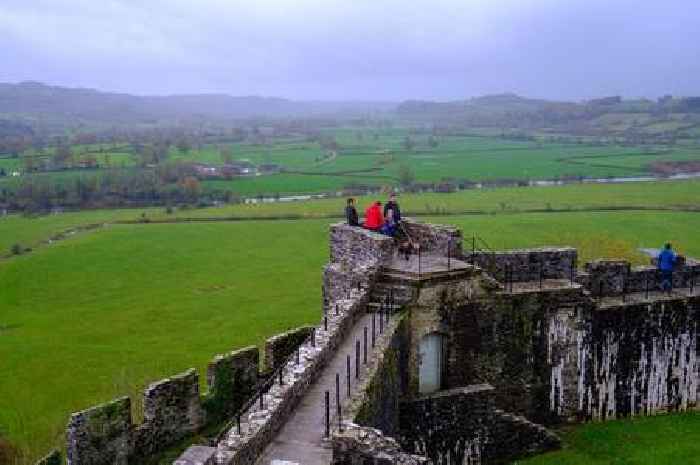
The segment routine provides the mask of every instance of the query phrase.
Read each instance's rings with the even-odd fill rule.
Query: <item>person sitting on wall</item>
[[[357,211],[354,205],[354,198],[347,198],[347,204],[345,210],[346,217],[348,225],[353,226],[359,226],[359,220],[358,216]]]
[[[661,274],[661,290],[670,294],[673,286],[673,269],[678,257],[672,249],[672,245],[670,243],[666,243],[664,247],[659,254],[657,258],[657,266]]]
[[[389,201],[385,204],[383,212],[384,216],[388,216],[390,211],[392,213],[393,221],[398,225],[401,221],[401,212],[398,204],[396,201],[396,193],[390,193]]]
[[[397,229],[397,225],[394,219],[393,214],[393,210],[389,209],[387,213],[384,218],[384,222],[381,227],[379,231],[381,233],[388,236],[393,237],[395,236]]]
[[[384,222],[381,207],[381,202],[375,201],[365,212],[365,221],[363,225],[366,229],[377,231],[381,228]]]

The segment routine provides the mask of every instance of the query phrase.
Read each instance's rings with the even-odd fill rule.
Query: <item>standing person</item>
[[[355,207],[353,198],[347,198],[347,204],[345,210],[346,217],[348,225],[353,226],[359,226],[359,220],[356,208]]]
[[[672,245],[670,243],[666,243],[664,247],[660,252],[657,258],[657,264],[658,268],[661,273],[661,290],[670,294],[673,286],[673,269],[678,257],[672,249]]]
[[[363,225],[366,229],[377,231],[383,225],[384,221],[381,208],[381,202],[377,201],[367,208],[365,215],[365,221]]]
[[[384,216],[388,216],[390,210],[392,212],[392,216],[394,223],[398,224],[401,220],[401,215],[400,208],[396,200],[396,193],[390,193],[389,201],[385,204],[383,212]]]

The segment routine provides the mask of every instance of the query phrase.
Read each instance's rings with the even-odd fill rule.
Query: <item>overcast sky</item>
[[[276,96],[298,99],[365,99],[398,100],[412,98],[447,100],[508,91],[536,97],[576,99],[615,94],[655,97],[667,93],[679,95],[700,94],[700,0],[246,0],[0,0],[0,82],[35,80],[57,85],[86,87],[139,94],[216,93]]]

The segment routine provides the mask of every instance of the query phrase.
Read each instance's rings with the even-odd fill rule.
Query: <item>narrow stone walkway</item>
[[[351,395],[355,393],[359,383],[356,377],[356,341],[360,341],[360,378],[364,375],[366,368],[363,355],[364,341],[364,328],[367,328],[368,361],[371,357],[372,314],[366,314],[361,317],[329,363],[302,399],[293,414],[278,433],[275,439],[267,447],[257,462],[258,465],[327,465],[331,463],[332,451],[324,439],[325,433],[325,391],[330,392],[330,414],[333,419],[337,408],[336,399],[336,373],[340,374],[340,398],[341,410],[348,400],[347,389],[347,356],[350,355],[351,373],[350,381]],[[376,332],[379,337],[379,315],[376,315]]]

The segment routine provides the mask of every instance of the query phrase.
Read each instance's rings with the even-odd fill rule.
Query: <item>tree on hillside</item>
[[[192,176],[187,176],[182,180],[181,185],[183,189],[188,200],[195,203],[198,199],[201,191],[201,187],[199,182],[197,178]]]
[[[398,174],[401,187],[408,187],[412,185],[415,181],[415,174],[411,168],[407,165],[400,165]]]
[[[34,158],[32,155],[24,154],[21,157],[22,160],[22,164],[24,172],[31,172],[35,170],[35,167]]]
[[[223,146],[219,147],[220,156],[223,163],[228,165],[232,164],[234,160],[234,156],[233,149],[229,146]]]
[[[411,137],[412,136],[406,136],[403,142],[403,146],[406,151],[411,151],[415,148],[415,143]]]
[[[439,144],[437,139],[435,136],[431,135],[428,139],[428,146],[432,148],[436,148]]]
[[[191,150],[192,146],[189,140],[186,137],[182,137],[177,141],[176,145],[178,149],[181,153],[187,153]]]
[[[319,140],[319,144],[323,150],[330,151],[336,151],[339,147],[337,142],[334,136],[322,136]]]
[[[72,153],[69,145],[65,144],[59,144],[56,148],[52,158],[53,163],[57,167],[65,167],[69,164],[72,157]]]
[[[153,163],[158,164],[163,162],[167,159],[169,151],[169,146],[165,142],[160,142],[155,144],[153,148]]]

